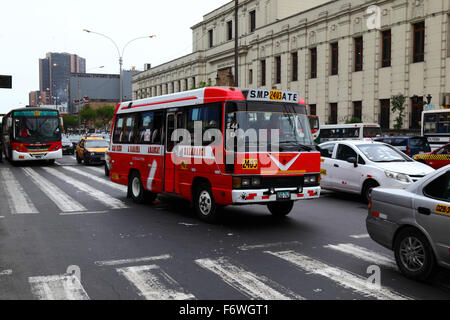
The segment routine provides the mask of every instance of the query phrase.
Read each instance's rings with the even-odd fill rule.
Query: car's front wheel
[[[407,228],[400,231],[395,240],[394,246],[394,250],[396,262],[401,272],[407,277],[415,280],[424,281],[431,277],[436,268],[435,257],[427,238],[419,230],[412,228]]]
[[[361,196],[362,200],[366,203],[370,203],[369,202],[371,198],[372,190],[380,185],[375,181],[374,180],[370,180],[366,182],[363,187]]]

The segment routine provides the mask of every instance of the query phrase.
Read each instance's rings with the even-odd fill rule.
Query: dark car
[[[75,151],[75,148],[73,144],[68,138],[64,137],[62,139],[62,151],[63,155],[74,155]]]
[[[432,152],[429,144],[427,138],[419,136],[393,136],[391,137],[387,137],[377,138],[373,139],[378,142],[381,142],[389,144],[397,148],[409,156],[412,157],[417,154]]]

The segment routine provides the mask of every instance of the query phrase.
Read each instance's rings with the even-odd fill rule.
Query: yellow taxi
[[[450,143],[449,143],[440,148],[433,151],[434,152],[419,154],[414,156],[413,159],[420,162],[424,163],[434,168],[434,169],[438,169],[445,166],[450,164]]]
[[[84,160],[84,164],[101,163],[105,163],[105,153],[108,149],[109,145],[105,139],[101,137],[85,137],[81,139],[76,148],[76,159],[79,164]]]

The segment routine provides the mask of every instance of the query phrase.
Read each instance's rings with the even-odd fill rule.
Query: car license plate
[[[290,199],[291,197],[291,195],[289,191],[282,191],[277,193],[277,199],[279,200],[283,200]]]

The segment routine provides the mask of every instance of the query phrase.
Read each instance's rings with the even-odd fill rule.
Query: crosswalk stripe
[[[139,291],[140,296],[141,296],[148,300],[191,300],[195,299],[195,296],[189,293],[185,292],[183,288],[172,278],[158,266],[154,265],[149,265],[145,266],[138,266],[121,268],[115,269],[136,287]]]
[[[370,235],[368,234],[360,234],[358,235],[351,235],[350,237],[354,238],[355,239],[361,239],[370,238]]]
[[[264,251],[267,253],[282,259],[291,263],[297,267],[309,273],[323,276],[329,279],[343,287],[351,289],[358,293],[368,297],[373,297],[380,300],[407,300],[411,299],[388,288],[371,284],[364,278],[360,276],[341,269],[337,267],[333,267],[324,263],[298,253],[293,251],[286,251],[278,252]]]
[[[96,176],[93,175],[83,171],[84,170],[73,167],[66,167],[68,166],[62,168],[66,170],[77,174],[86,177],[99,183],[107,186],[120,191],[123,192],[127,192],[127,187],[123,185],[118,184],[100,177]]]
[[[96,171],[94,172],[100,173],[104,175],[104,168],[95,167],[91,167],[92,166],[88,167],[85,167],[89,170]]]
[[[0,276],[3,276],[12,275],[12,270],[9,269],[7,270],[0,271]]]
[[[328,245],[324,247],[350,255],[367,262],[373,264],[377,265],[381,265],[388,268],[396,269],[396,264],[394,260],[387,256],[374,252],[362,247],[352,244],[340,244],[336,245]]]
[[[92,197],[96,199],[103,204],[108,207],[112,209],[119,209],[128,208],[124,202],[118,199],[114,198],[107,194],[90,186],[87,184],[80,181],[76,180],[69,176],[64,174],[56,169],[47,167],[42,168],[49,173],[71,185],[77,189],[87,193]]]
[[[86,211],[86,208],[78,202],[72,198],[51,182],[39,175],[37,172],[30,168],[22,168],[25,173],[35,184],[39,186],[42,191],[55,203],[62,212],[73,212]]]
[[[166,260],[171,258],[171,256],[167,254],[164,255],[147,257],[145,257],[130,259],[113,260],[105,261],[96,261],[95,264],[99,266],[108,266],[119,265],[136,263],[153,261],[158,260]]]
[[[235,289],[252,299],[263,300],[289,300],[293,299],[298,300],[304,300],[304,298],[282,287],[264,276],[255,274],[245,270],[229,261],[226,257],[222,257],[215,259],[199,259],[195,261],[198,265],[216,274],[225,282]]]
[[[32,294],[39,300],[89,300],[89,297],[78,279],[75,275],[57,275],[53,276],[49,276],[29,277],[29,283],[31,287]]]
[[[17,180],[14,177],[11,170],[8,168],[2,168],[0,171],[0,183],[3,184],[4,188],[6,191],[6,196],[9,207],[12,214],[35,214],[39,212],[32,202],[31,200]]]

